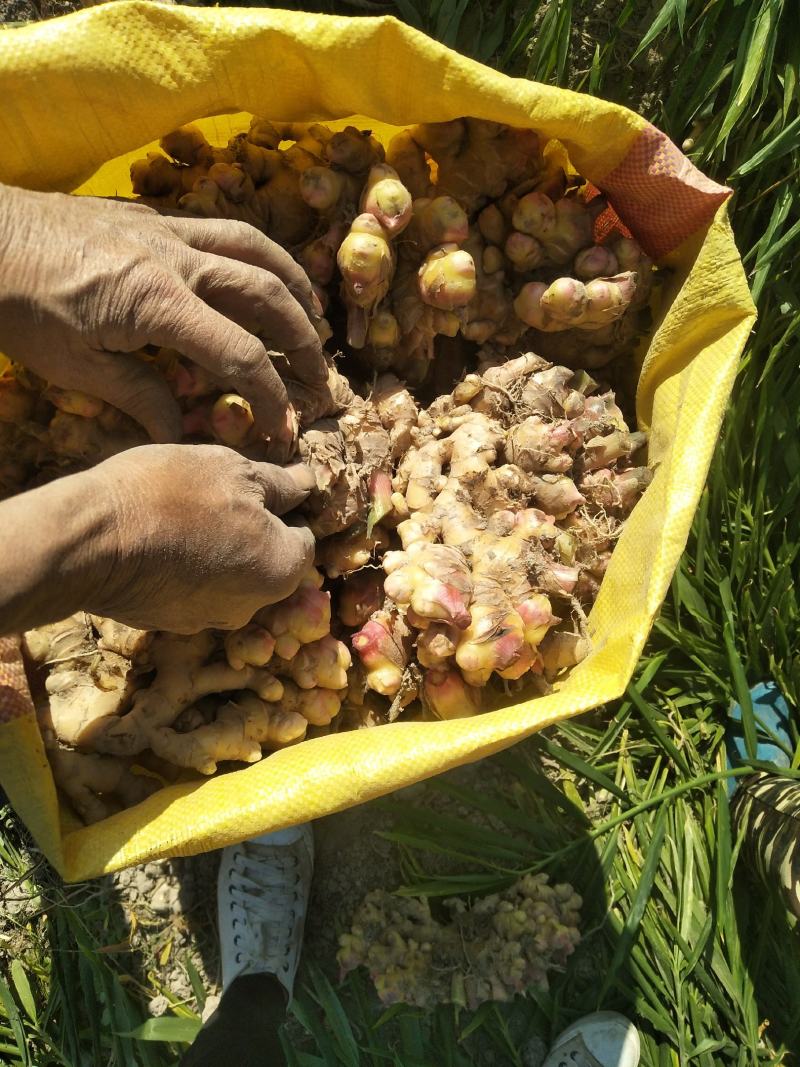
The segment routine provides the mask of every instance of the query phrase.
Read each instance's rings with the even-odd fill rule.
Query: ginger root
[[[421,124],[397,134],[385,150],[369,130],[254,119],[225,145],[211,146],[196,125],[183,126],[162,138],[160,149],[130,167],[134,193],[158,208],[253,225],[286,248],[303,268],[329,321],[313,316],[323,345],[337,332],[342,351],[330,359],[327,392],[295,381],[284,353],[270,353],[289,395],[291,440],[284,446],[257,433],[249,403],[225,381],[168,349],[145,349],[135,355],[165,377],[180,407],[186,436],[234,447],[253,459],[307,464],[316,484],[292,521],[305,521],[317,539],[316,566],[284,602],[263,608],[239,631],[183,637],[134,631],[111,620],[82,614],[25,636],[27,654],[47,699],[38,710],[57,776],[73,773],[72,803],[85,818],[99,818],[155,787],[137,772],[139,759],[166,782],[188,773],[213,774],[220,763],[257,761],[265,752],[334,730],[365,727],[405,717],[452,718],[473,714],[513,693],[544,693],[589,652],[585,615],[599,590],[625,519],[653,477],[642,456],[646,437],[629,427],[609,385],[626,384],[621,362],[647,327],[655,266],[633,239],[594,226],[606,201],[586,198],[582,180],[556,161],[534,131],[472,118]],[[85,466],[144,441],[140,427],[97,397],[56,387],[13,365],[0,376],[0,494]]]
[[[122,716],[110,715],[103,719],[92,739],[93,746],[97,751],[120,755],[134,755],[149,747],[156,755],[180,766],[192,766],[184,754],[187,748],[186,735],[179,733],[172,727],[178,715],[202,696],[251,689],[264,700],[272,702],[280,701],[284,687],[273,674],[263,668],[247,665],[238,671],[225,662],[207,662],[215,643],[208,631],[192,637],[161,634],[150,648],[150,662],[157,672],[150,686],[135,693],[131,710]]]
[[[65,795],[79,816],[88,824],[102,820],[120,810],[137,804],[161,788],[161,783],[154,777],[135,773],[131,768],[131,761],[112,756],[81,752],[59,747],[48,747],[47,754],[56,785]]]

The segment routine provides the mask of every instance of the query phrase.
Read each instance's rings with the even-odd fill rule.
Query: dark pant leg
[[[758,871],[762,879],[779,890],[788,908],[800,919],[800,780],[760,772],[739,782],[731,802],[731,813],[735,831],[745,830],[744,851],[752,867]]]
[[[181,1061],[181,1067],[283,1067],[285,1063],[278,1032],[285,1018],[287,998],[284,988],[272,974],[253,974],[237,977],[223,995],[219,1005],[198,1034],[193,1044]]]

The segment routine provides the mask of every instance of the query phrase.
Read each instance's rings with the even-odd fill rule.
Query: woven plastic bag
[[[469,115],[534,129],[563,143],[575,168],[604,193],[647,252],[672,269],[637,386],[639,426],[650,430],[649,460],[656,477],[626,524],[589,620],[593,651],[552,695],[460,721],[397,724],[309,740],[243,769],[198,783],[168,786],[143,803],[87,828],[60,806],[41,742],[16,641],[0,641],[0,782],[47,857],[68,880],[79,880],[159,856],[187,855],[340,810],[497,751],[539,730],[623,694],[685,544],[754,311],[724,205],[730,192],[701,175],[664,135],[629,110],[591,97],[505,76],[460,56],[391,18],[343,18],[252,9],[188,9],[124,0],[28,27],[0,32],[0,181],[30,188],[110,195],[129,193],[128,164],[169,129],[200,118],[209,139],[221,144],[254,113],[279,121],[338,120],[355,116],[385,139],[390,127]]]

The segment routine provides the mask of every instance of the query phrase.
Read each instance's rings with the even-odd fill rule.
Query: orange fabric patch
[[[16,637],[0,637],[0,725],[22,716],[35,714],[30,694],[18,640]]]
[[[705,176],[688,160],[665,134],[649,124],[637,138],[623,161],[597,184],[613,203],[624,205],[624,222],[648,254],[656,259],[675,249],[694,232],[708,225],[716,210],[733,192],[729,188],[719,185]]]

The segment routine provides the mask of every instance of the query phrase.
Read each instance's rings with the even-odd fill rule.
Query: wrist
[[[4,548],[0,563],[0,633],[19,632],[65,617],[79,610],[93,610],[102,600],[113,566],[113,516],[97,487],[91,470],[66,477],[0,503],[0,523],[4,532]]]
[[[0,305],[11,296],[12,289],[17,289],[18,255],[20,228],[24,224],[22,218],[24,211],[20,199],[21,192],[17,188],[0,184]]]
[[[52,225],[47,212],[48,199],[56,194],[34,192],[0,184],[0,350],[17,359],[16,351],[30,327],[36,320],[35,301],[53,285],[52,280],[42,277],[42,234],[49,234]],[[57,247],[49,247],[47,254],[51,262],[58,256]]]

